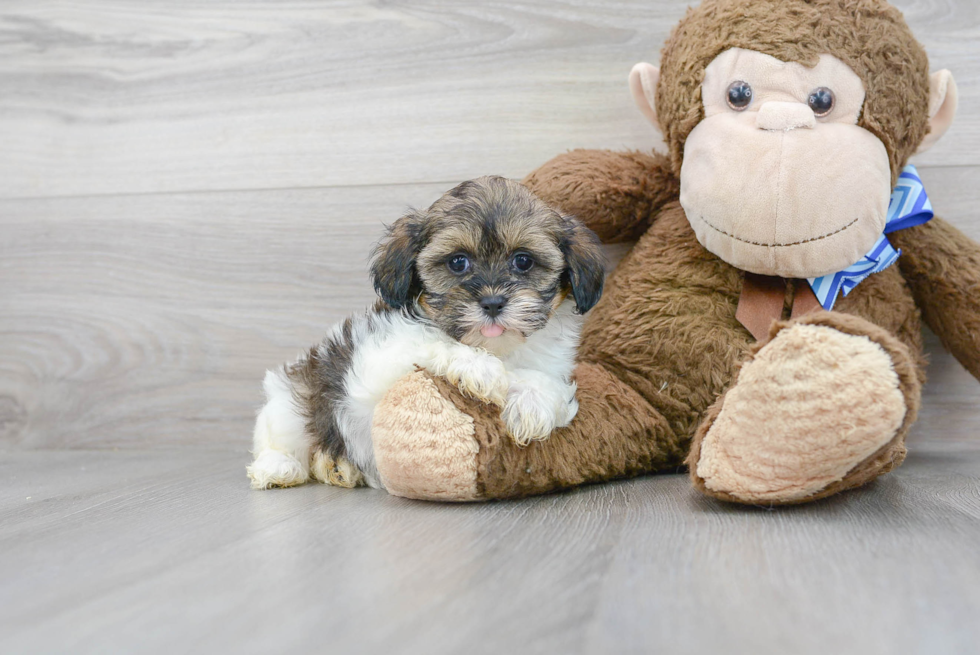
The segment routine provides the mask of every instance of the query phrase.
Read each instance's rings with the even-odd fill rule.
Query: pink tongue
[[[494,338],[499,336],[503,334],[504,328],[498,324],[494,324],[490,325],[481,327],[481,334],[485,337],[490,338]]]

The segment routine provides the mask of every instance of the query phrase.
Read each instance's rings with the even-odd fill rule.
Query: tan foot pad
[[[478,499],[477,476],[477,456],[479,449],[472,418],[460,411],[448,399],[443,398],[435,384],[422,371],[403,377],[385,396],[375,409],[372,433],[376,463],[381,481],[390,494],[412,498],[430,500],[469,501]]]
[[[891,358],[881,346],[866,337],[846,334],[828,326],[799,324],[782,331],[743,367],[736,384],[725,396],[721,410],[702,442],[696,472],[708,490],[749,502],[790,502],[806,498],[843,479],[848,472],[888,443],[901,427],[907,408]]]

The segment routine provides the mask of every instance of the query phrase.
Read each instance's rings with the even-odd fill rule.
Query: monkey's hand
[[[566,213],[574,215],[597,234],[604,243],[633,241],[643,234],[665,204],[679,198],[679,182],[673,174],[666,157],[658,153],[646,154],[634,151],[620,153],[603,150],[587,150],[579,149],[557,156],[528,175],[522,182],[544,201]]]
[[[517,444],[524,446],[535,440],[543,440],[548,438],[554,429],[567,426],[578,412],[578,403],[575,397],[576,385],[538,371],[523,369],[518,369],[507,374],[510,382],[506,401],[501,416],[509,432]]]

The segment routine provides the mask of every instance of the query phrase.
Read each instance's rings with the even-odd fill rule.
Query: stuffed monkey
[[[445,382],[420,371],[401,380],[376,409],[372,435],[380,477],[390,493],[417,498],[461,501],[516,497],[687,465],[695,489],[721,500],[765,505],[809,502],[866,483],[903,462],[905,436],[916,417],[924,375],[921,330],[922,318],[969,372],[980,378],[980,247],[933,213],[908,157],[937,141],[953,120],[957,90],[948,70],[930,74],[926,55],[897,10],[881,0],[708,0],[682,18],[662,50],[660,68],[639,63],[629,78],[634,98],[669,146],[668,155],[577,150],[555,158],[526,177],[525,184],[549,203],[577,216],[608,242],[638,241],[607,281],[606,292],[586,321],[576,374],[580,411],[570,426],[522,449],[508,437],[495,409],[466,398]]]

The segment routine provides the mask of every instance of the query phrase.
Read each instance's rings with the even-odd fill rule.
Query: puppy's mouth
[[[505,307],[491,315],[481,304],[473,303],[455,320],[457,338],[464,344],[489,348],[496,350],[524,342],[531,334],[544,327],[550,317],[549,307],[530,294],[516,294],[507,298]]]
[[[502,349],[506,350],[515,345],[524,342],[527,335],[517,326],[511,325],[506,321],[485,319],[466,330],[459,340],[466,345],[483,347],[489,349],[492,353]]]
[[[498,323],[490,323],[492,324],[483,325],[480,329],[481,335],[486,338],[494,338],[499,337],[504,334],[505,328]]]

